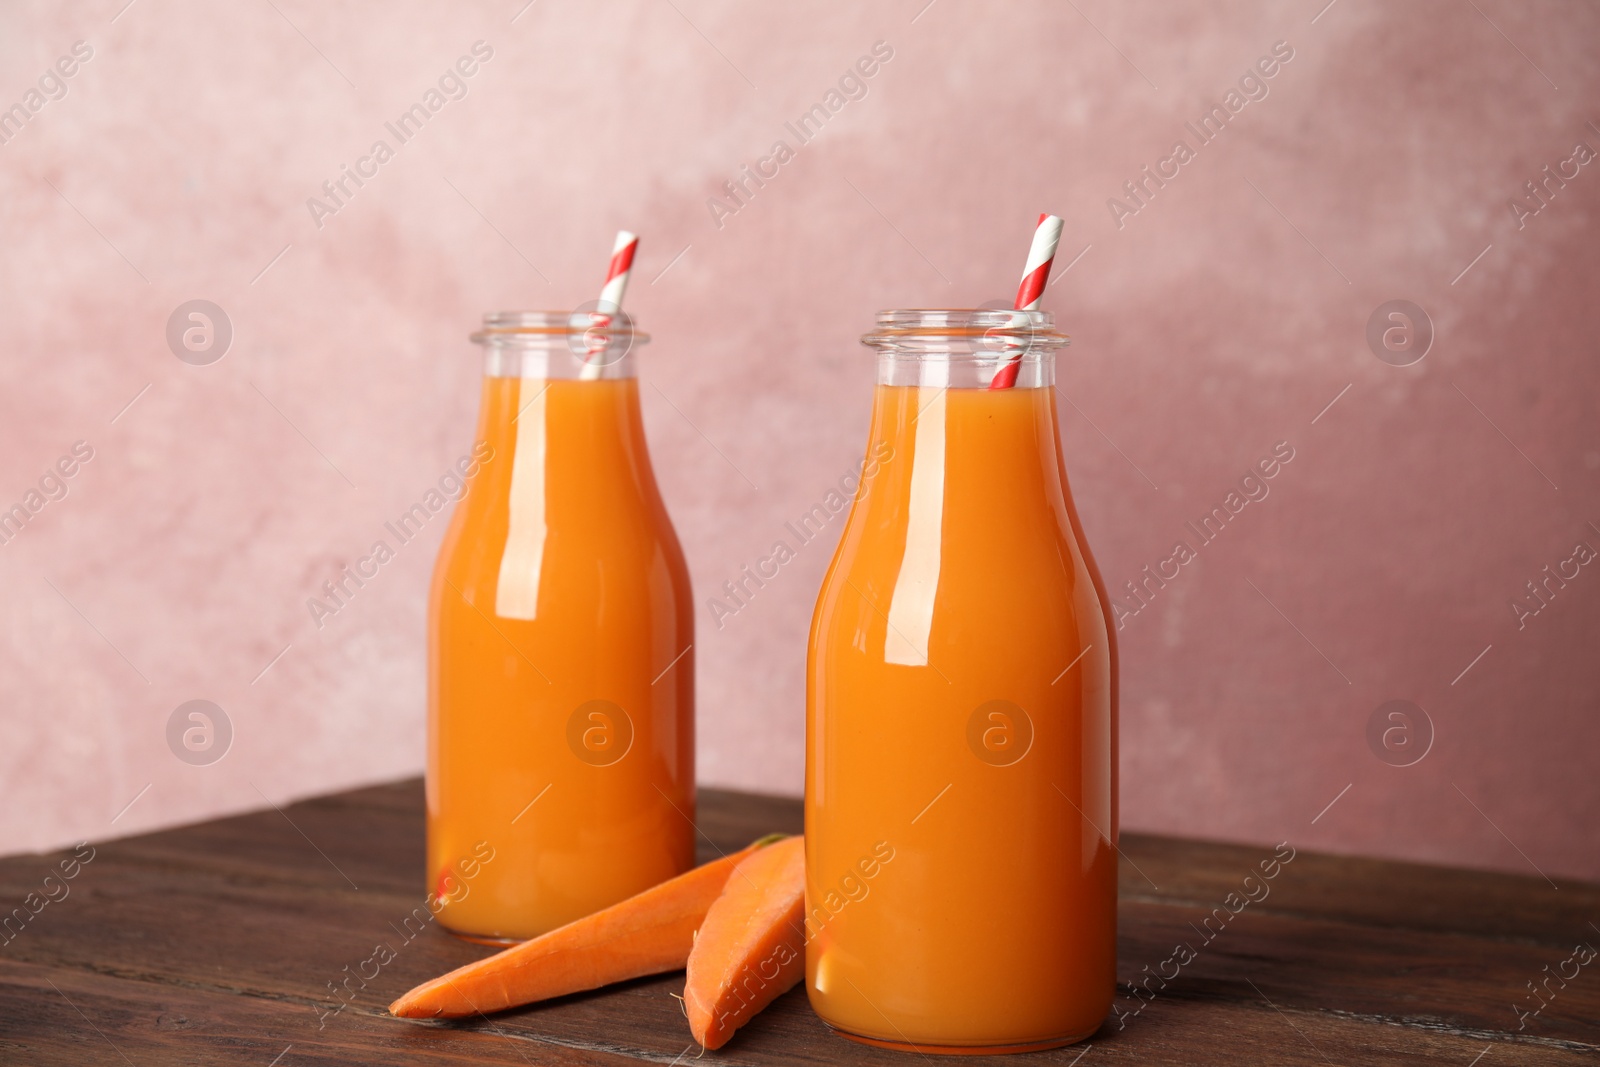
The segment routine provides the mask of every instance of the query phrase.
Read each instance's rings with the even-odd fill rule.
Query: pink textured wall
[[[0,507],[20,502],[79,440],[92,450],[0,552],[2,849],[119,834],[419,771],[422,757],[424,589],[442,517],[319,629],[305,602],[468,450],[480,371],[464,336],[486,308],[569,307],[592,297],[617,227],[644,234],[629,306],[658,339],[645,353],[646,425],[700,596],[701,775],[707,783],[796,792],[801,782],[804,639],[834,533],[808,546],[747,606],[715,625],[707,600],[853,465],[864,443],[871,369],[855,340],[881,306],[972,305],[1009,294],[1036,211],[1068,220],[1049,305],[1076,339],[1061,370],[1066,449],[1088,534],[1115,589],[1189,542],[1198,555],[1123,621],[1123,808],[1126,827],[1600,878],[1599,568],[1575,560],[1600,542],[1600,438],[1596,417],[1600,164],[1575,161],[1574,145],[1600,150],[1600,12],[1581,2],[1170,4],[761,6],[681,0],[604,5],[432,2],[363,5],[98,0],[68,7],[36,1],[0,9],[0,104],[30,112],[0,148]],[[192,698],[221,705],[235,734],[222,762],[186,766],[168,749],[168,716]],[[192,298],[224,308],[234,335],[221,361],[189,366],[168,350],[167,318]],[[1398,298],[1421,305],[1435,334],[1422,361],[1395,367],[1368,347],[1368,317]],[[1189,528],[1281,441],[1294,458],[1203,548]],[[881,40],[893,53],[807,144],[786,129]],[[480,40],[492,52],[404,145],[385,129]],[[1425,709],[1432,746],[1410,767],[1398,732],[1369,745],[1368,719],[1391,699]],[[394,152],[335,212],[315,219],[306,202],[384,139]],[[742,206],[707,203],[781,139],[793,152]],[[1570,577],[1518,616],[1511,603],[1547,564]],[[1215,103],[1229,122],[1205,145],[1187,127]],[[1146,164],[1170,176],[1137,201],[1122,192]],[[47,74],[81,39],[93,52],[59,83]],[[1240,81],[1280,41],[1271,78]],[[1546,165],[1569,176],[1526,194]]]

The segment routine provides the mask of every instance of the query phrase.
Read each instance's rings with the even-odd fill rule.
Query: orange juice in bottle
[[[485,940],[527,939],[615,902],[688,869],[694,855],[694,672],[692,595],[684,557],[657,488],[643,433],[633,347],[647,339],[619,314],[600,332],[587,313],[520,312],[491,314],[473,339],[485,347],[485,371],[474,455],[478,467],[444,537],[430,589],[426,877],[439,923],[457,934]]]
[[[878,374],[864,476],[814,612],[808,663],[806,804],[807,976],[810,1003],[830,1027],[869,1043],[939,1052],[997,1052],[1044,1048],[1084,1038],[1098,1029],[1114,997],[1116,897],[1116,727],[1113,638],[1094,566],[1079,534],[1061,454],[1053,389],[1055,349],[1067,342],[1042,311],[885,311],[864,341],[878,350]],[[989,389],[999,367],[1021,354],[1014,387]]]

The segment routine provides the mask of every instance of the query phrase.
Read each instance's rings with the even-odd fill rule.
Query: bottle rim
[[[471,342],[496,347],[536,347],[550,344],[557,338],[568,344],[575,338],[588,337],[607,345],[622,344],[625,350],[650,341],[650,335],[638,329],[632,317],[620,310],[604,315],[596,310],[592,303],[573,310],[522,310],[485,312],[481,329],[469,335]]]
[[[880,310],[876,316],[874,330],[860,337],[862,345],[882,350],[925,352],[943,347],[940,342],[955,344],[976,344],[980,347],[1045,351],[1070,345],[1070,336],[1056,330],[1053,314],[1043,311],[1023,311],[1001,308],[913,308]]]

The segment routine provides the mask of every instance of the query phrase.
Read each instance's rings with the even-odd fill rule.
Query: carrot
[[[718,1049],[731,1038],[735,1030],[800,980],[804,973],[804,838],[793,836],[742,860],[708,911],[689,954],[684,1001],[694,1039],[707,1049]]]
[[[700,866],[605,909],[417,986],[389,1006],[393,1015],[406,1018],[455,1018],[494,1011],[595,988],[618,981],[682,968],[687,961],[697,927],[739,863],[780,837],[772,834],[738,852]]]

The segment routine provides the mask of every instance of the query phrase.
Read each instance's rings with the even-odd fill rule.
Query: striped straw
[[[1049,214],[1041,214],[1036,227],[1013,308],[1018,311],[1034,311],[1040,307],[1063,227],[1063,219]],[[991,382],[989,389],[1006,389],[1014,386],[1019,373],[1023,352],[1017,352],[998,370]]]
[[[614,313],[620,309],[630,276],[632,263],[638,244],[638,236],[626,230],[620,230],[617,235],[604,286],[601,291],[597,309],[602,314]]]
[[[605,327],[611,325],[611,316],[619,312],[631,273],[631,267],[638,244],[638,235],[626,230],[620,230],[616,238],[605,281],[592,319],[594,327]],[[580,379],[591,380],[600,378],[602,367],[593,360],[604,349],[607,343],[591,336],[580,374]]]

